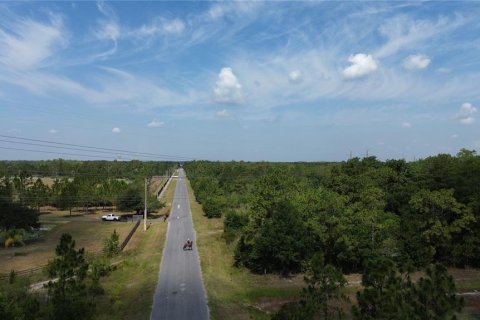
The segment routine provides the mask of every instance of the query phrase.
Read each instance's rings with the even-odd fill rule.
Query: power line
[[[53,141],[25,138],[0,134],[0,137],[28,141],[39,142],[57,145],[85,148],[90,149],[106,151],[111,151],[116,153],[121,152],[130,154],[134,156],[143,155],[161,157],[168,158],[172,158],[178,160],[184,159],[189,160],[194,160],[194,158],[175,155],[157,154],[153,153],[137,152],[119,149],[93,147],[82,145],[66,143],[62,143]],[[91,150],[84,150],[87,151],[93,151]]]
[[[107,154],[112,154],[112,152],[108,151],[92,150],[77,148],[60,146],[52,145],[47,145],[35,143],[23,142],[19,141],[15,141],[0,139],[0,142],[5,142],[7,143],[18,144],[36,146],[51,148],[64,149],[69,150],[84,151],[100,153]],[[156,156],[142,156],[142,157],[158,159],[164,159]],[[119,152],[117,154],[128,156],[132,156],[133,155],[129,153]]]
[[[94,158],[98,158],[101,156],[97,155],[93,155],[77,154],[70,153],[52,152],[39,150],[35,150],[18,148],[4,147],[0,146],[1,149],[13,150],[22,151],[35,152],[40,153],[44,153],[62,155],[77,156]],[[116,160],[119,158],[113,157],[104,156],[104,158],[107,158]]]

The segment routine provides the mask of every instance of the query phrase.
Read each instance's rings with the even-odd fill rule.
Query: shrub
[[[219,218],[222,216],[222,212],[224,209],[226,205],[225,200],[223,197],[219,196],[214,196],[206,199],[203,203],[203,210],[206,217],[211,218]]]
[[[105,239],[103,251],[106,256],[110,257],[117,254],[118,253],[120,248],[119,245],[119,236],[115,229],[111,235],[110,238]]]

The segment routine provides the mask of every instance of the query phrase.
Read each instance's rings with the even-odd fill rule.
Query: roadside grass
[[[201,205],[197,203],[190,185],[187,179],[187,184],[192,214],[197,237],[197,245],[200,256],[203,279],[206,288],[211,320],[228,319],[232,320],[241,319],[270,319],[270,310],[276,310],[282,304],[298,297],[303,285],[303,278],[299,276],[284,278],[274,275],[255,275],[244,269],[233,267],[233,245],[227,245],[223,237],[223,219],[209,219],[204,216]]]
[[[153,194],[157,194],[160,188],[168,179],[169,178],[165,178],[153,177],[150,181],[148,186],[149,192]]]
[[[172,207],[173,197],[175,194],[175,188],[177,185],[177,181],[176,179],[172,179],[169,184],[168,188],[163,195],[163,197],[159,200],[165,203],[165,207],[161,208],[155,215],[159,217],[162,216],[171,214],[170,213],[170,211]]]
[[[84,247],[86,252],[96,252],[102,250],[104,239],[108,238],[115,228],[119,235],[120,241],[123,241],[133,226],[133,222],[103,222],[101,221],[95,222],[73,221],[75,222],[56,223],[50,222],[52,228],[42,237],[36,241],[23,246],[18,246],[14,248],[0,248],[0,273],[8,273],[12,270],[18,271],[38,267],[47,264],[49,259],[52,259],[55,255],[55,249],[59,242],[60,237],[64,233],[70,233],[76,242],[76,248],[80,248]]]
[[[143,230],[143,226],[141,224],[124,250],[116,259],[118,262],[116,269],[109,275],[101,280],[101,284],[105,291],[105,295],[99,297],[96,301],[96,306],[95,319],[149,319],[153,302],[153,298],[159,275],[160,262],[166,235],[167,224],[159,219],[149,221],[147,232]],[[167,212],[171,209],[171,205],[175,191],[176,181],[172,180],[162,199],[167,203],[167,207],[161,209]]]

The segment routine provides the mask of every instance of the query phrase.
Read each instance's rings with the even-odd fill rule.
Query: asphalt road
[[[206,296],[202,280],[198,255],[196,245],[195,231],[194,232],[183,169],[180,169],[170,216],[166,244],[164,248],[160,269],[159,279],[154,297],[154,302],[150,319],[175,320],[201,320],[209,318]],[[184,251],[183,246],[188,238],[193,241],[193,250]]]

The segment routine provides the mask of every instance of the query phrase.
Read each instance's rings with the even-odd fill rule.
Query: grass
[[[59,242],[60,237],[64,233],[70,233],[76,242],[76,248],[84,247],[87,252],[95,252],[100,251],[103,247],[103,240],[109,237],[115,228],[118,234],[119,232],[120,242],[124,239],[133,226],[132,222],[111,223],[102,221],[92,222],[75,221],[73,222],[49,222],[51,229],[42,237],[37,241],[22,247],[8,248],[0,248],[0,273],[7,273],[11,270],[19,271],[44,265],[55,256],[55,248]]]
[[[106,291],[105,295],[97,298],[96,314],[95,319],[149,319],[153,302],[153,296],[157,284],[162,253],[166,234],[167,224],[159,219],[150,222],[147,231],[143,231],[143,227],[141,224],[124,251],[117,258],[121,263],[117,264],[117,269],[111,273],[108,277],[102,279],[101,284]],[[167,204],[165,211],[170,211],[176,184],[176,180],[172,180],[165,194],[163,199]]]
[[[165,178],[153,177],[150,181],[148,186],[149,192],[151,192],[153,194],[157,194],[160,188],[168,179],[169,178]]]
[[[84,217],[82,218],[96,219],[101,220],[101,216],[105,215],[109,213],[113,213],[117,215],[121,215],[123,213],[119,211],[104,209],[106,210],[100,209],[90,209],[86,212],[80,209],[76,210],[72,210],[71,214],[67,209],[66,211],[60,210],[53,210],[45,211],[41,212],[39,218],[41,223],[50,221],[51,220],[62,220],[79,218]]]
[[[200,256],[203,279],[207,292],[211,319],[268,319],[271,312],[277,310],[280,305],[297,297],[303,285],[303,278],[300,276],[285,278],[273,275],[255,275],[244,269],[233,267],[233,247],[226,244],[222,237],[223,231],[223,219],[208,219],[204,217],[201,205],[196,202],[193,192],[188,182],[189,199],[195,228],[197,235],[197,245]]]

